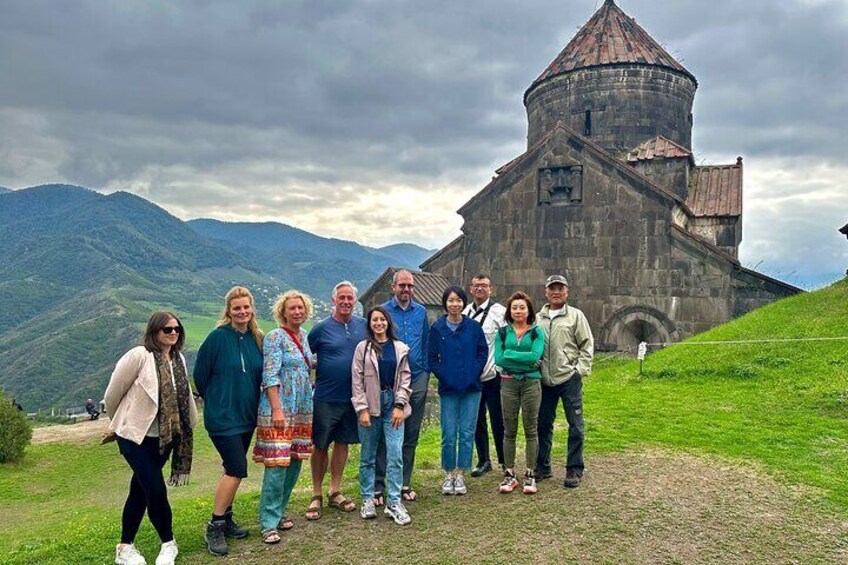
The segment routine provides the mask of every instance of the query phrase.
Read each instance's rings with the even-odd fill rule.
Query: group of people
[[[465,495],[467,473],[477,478],[493,470],[489,447],[489,422],[503,479],[498,491],[509,494],[519,486],[515,462],[519,415],[524,425],[526,461],[522,492],[535,494],[538,481],[552,477],[551,456],[553,429],[558,404],[562,402],[569,425],[565,487],[578,487],[583,473],[582,377],[591,371],[594,340],[583,312],[566,304],[569,283],[559,274],[545,280],[546,305],[537,313],[529,295],[517,291],[502,305],[491,299],[494,289],[487,274],[476,275],[470,284],[471,302],[464,288],[451,285],[442,295],[443,316],[430,325],[425,307],[414,300],[414,274],[404,270],[394,273],[391,300],[368,310],[364,318],[354,315],[358,289],[348,280],[336,284],[331,294],[332,314],[307,331],[302,326],[312,316],[313,304],[308,295],[292,289],[280,296],[270,310],[280,326],[264,335],[257,325],[254,298],[248,289],[236,286],[227,293],[220,321],[200,347],[192,374],[202,402],[205,427],[222,461],[223,473],[216,487],[205,539],[210,554],[227,555],[229,539],[245,538],[249,532],[233,518],[233,503],[240,484],[248,472],[248,452],[253,442],[252,460],[265,466],[258,511],[263,543],[280,543],[281,533],[295,526],[287,509],[304,460],[310,460],[312,493],[304,518],[320,520],[325,504],[346,513],[356,511],[356,501],[343,494],[342,479],[350,444],[361,443],[359,478],[361,518],[375,519],[379,508],[399,526],[412,522],[406,505],[418,498],[412,479],[431,372],[437,378],[440,403],[442,494]],[[117,363],[104,396],[112,433],[133,474],[123,513],[121,540],[116,547],[115,563],[129,565],[147,564],[133,542],[146,511],[162,543],[155,565],[172,565],[178,553],[172,527],[172,515],[162,470],[170,458],[172,487],[186,484],[191,470],[194,427],[199,417],[182,352],[186,333],[177,315],[162,310],[151,315],[141,345],[130,350]],[[328,469],[330,484],[325,498],[324,483]],[[471,468],[475,443],[478,464]]]

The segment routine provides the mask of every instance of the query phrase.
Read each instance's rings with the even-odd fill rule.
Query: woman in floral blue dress
[[[280,296],[271,311],[281,327],[268,333],[263,342],[264,363],[256,440],[253,456],[254,461],[265,465],[259,508],[262,539],[265,543],[274,544],[281,540],[279,531],[290,529],[293,525],[286,513],[290,496],[300,473],[302,461],[309,459],[312,451],[312,390],[309,372],[314,363],[307,339],[307,332],[300,326],[312,315],[312,300],[300,291],[290,290]]]

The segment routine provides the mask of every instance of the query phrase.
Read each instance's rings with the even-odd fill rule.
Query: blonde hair
[[[231,302],[236,299],[243,298],[248,298],[250,303],[253,314],[248,324],[248,326],[260,351],[262,351],[263,333],[259,327],[256,318],[256,313],[254,297],[246,287],[236,286],[229,290],[225,296],[225,305],[222,313],[215,327],[221,327],[227,325],[232,325],[233,321],[229,313]]]
[[[285,324],[286,320],[284,315],[286,302],[291,299],[299,299],[303,302],[306,312],[306,319],[312,318],[313,310],[313,304],[310,297],[300,291],[291,289],[280,295],[274,304],[271,308],[271,312],[274,318],[281,326]]]

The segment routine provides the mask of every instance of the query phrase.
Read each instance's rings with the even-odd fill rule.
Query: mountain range
[[[0,192],[0,304],[9,315],[0,318],[0,386],[29,410],[78,404],[87,397],[100,398],[116,359],[138,340],[149,312],[160,308],[209,316],[218,312],[222,295],[236,283],[253,288],[263,311],[280,291],[293,286],[325,301],[336,281],[348,278],[364,289],[388,266],[416,267],[433,252],[407,243],[374,250],[350,241],[324,238],[281,223],[228,223],[207,219],[184,222],[146,199],[122,191],[106,195],[82,187],[57,184]]]

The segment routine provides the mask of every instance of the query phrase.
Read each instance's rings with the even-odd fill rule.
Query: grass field
[[[257,507],[261,469],[254,465],[235,509],[252,531],[251,538],[233,545],[235,563],[312,562],[358,562],[373,558],[425,562],[646,562],[841,563],[848,558],[848,341],[824,341],[713,345],[705,341],[837,337],[848,335],[848,283],[842,282],[826,289],[781,301],[717,329],[647,357],[641,377],[638,362],[599,358],[585,386],[587,476],[580,489],[566,491],[556,482],[544,481],[535,497],[496,495],[497,476],[471,481],[467,498],[439,497],[439,427],[430,426],[420,440],[416,470],[422,500],[410,507],[414,523],[402,531],[384,519],[370,522],[329,509],[318,523],[307,523],[300,517],[308,499],[308,476],[302,475],[291,506],[297,524],[279,547],[267,548],[258,542]],[[0,466],[0,563],[108,563],[119,533],[120,510],[129,475],[114,446],[102,448],[93,442],[31,446],[23,464]],[[171,491],[175,512],[175,530],[183,563],[216,563],[202,549],[202,527],[210,512],[212,490],[220,468],[205,433],[199,432],[193,484]],[[137,543],[152,562],[158,542],[146,520]],[[357,449],[346,470],[345,491],[356,495]],[[560,415],[556,436],[560,459],[566,431]]]
[[[218,319],[217,315],[211,316],[207,316],[195,314],[185,314],[181,316],[181,321],[186,330],[186,347],[194,350],[198,349],[207,336],[215,327]],[[278,324],[274,321],[259,318],[258,321],[260,328],[266,333],[271,330],[277,328]]]

